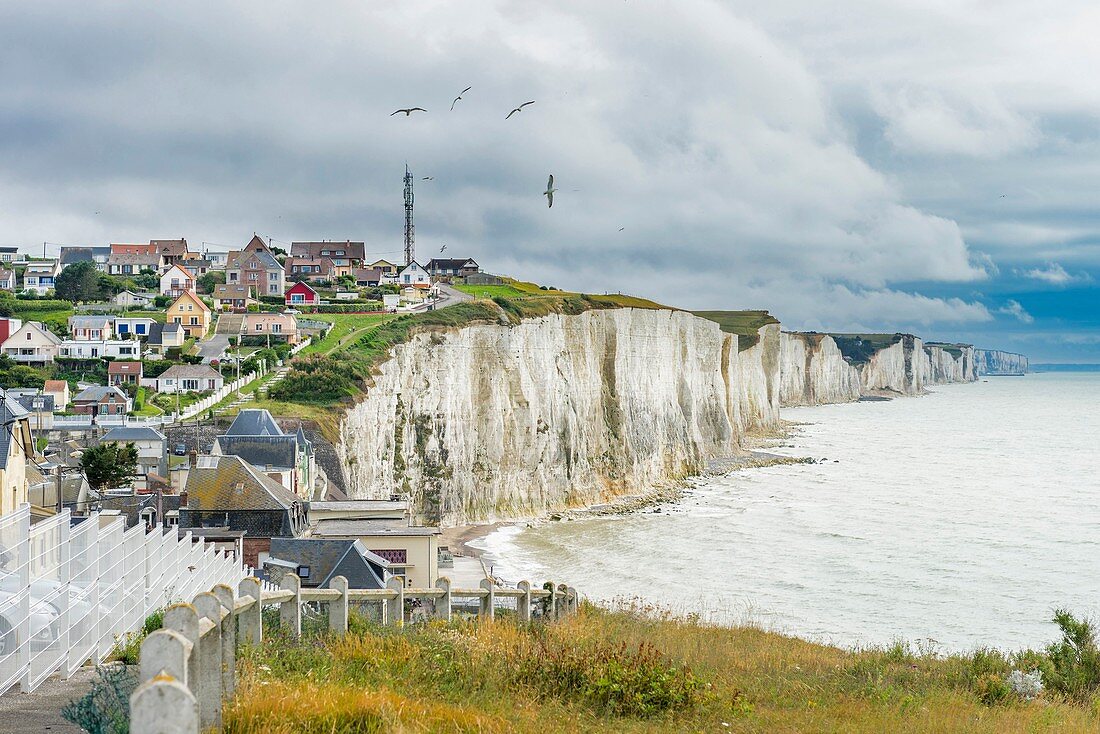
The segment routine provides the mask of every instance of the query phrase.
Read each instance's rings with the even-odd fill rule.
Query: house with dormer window
[[[229,253],[226,270],[226,285],[243,285],[253,288],[259,296],[283,296],[285,291],[284,280],[284,269],[267,245],[258,236],[254,236],[243,250]]]
[[[211,325],[212,319],[211,309],[192,291],[184,291],[167,309],[167,324],[180,324],[187,337],[200,339],[205,336]]]

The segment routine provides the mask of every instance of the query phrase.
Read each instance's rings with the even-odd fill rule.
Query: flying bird
[[[516,113],[521,112],[526,106],[536,103],[532,100],[522,104],[518,107],[514,109],[506,116],[506,120]]]
[[[444,243],[440,249],[440,253],[444,252],[447,248],[447,245],[445,244]]]
[[[434,180],[434,177],[432,176],[427,176],[422,178],[423,181],[429,181]]]
[[[624,231],[625,227],[621,227],[617,230],[620,232]]]
[[[554,176],[550,174],[547,185],[547,189],[543,194],[547,197],[548,201],[548,208],[552,207],[553,203],[553,193],[558,190],[554,186]]]
[[[400,113],[404,113],[407,117],[411,116],[411,113],[415,111],[427,112],[425,108],[415,107],[411,108],[399,109],[393,112],[390,116],[393,116]]]
[[[459,101],[463,99],[464,94],[472,89],[472,85],[463,90],[453,101],[450,109],[452,112],[458,100]]]

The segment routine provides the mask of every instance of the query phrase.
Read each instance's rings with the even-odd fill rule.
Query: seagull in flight
[[[447,249],[447,245],[445,244],[444,243],[440,249],[440,253],[442,253]]]
[[[514,109],[506,116],[506,120],[516,113],[521,112],[526,106],[536,103],[532,100],[522,104],[518,107]]]
[[[472,89],[472,86],[469,86],[460,93],[453,101],[450,109],[452,112],[458,100],[459,101],[463,99],[463,95]]]
[[[432,176],[427,176],[422,178],[423,181],[429,181],[434,180],[434,177]]]
[[[546,191],[542,193],[547,197],[548,203],[548,208],[551,208],[553,204],[553,193],[558,190],[554,186],[554,176],[551,174],[549,177]]]
[[[419,107],[409,108],[399,109],[393,112],[390,116],[393,116],[400,113],[404,113],[407,117],[411,116],[411,113],[415,111],[427,112],[427,110],[423,108]]]
[[[624,231],[625,227],[621,227],[617,230],[620,232]]]

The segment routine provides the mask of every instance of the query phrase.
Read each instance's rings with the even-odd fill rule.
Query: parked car
[[[174,448],[174,454],[178,456],[185,456],[187,453],[187,449],[186,444],[182,443],[177,443]]]

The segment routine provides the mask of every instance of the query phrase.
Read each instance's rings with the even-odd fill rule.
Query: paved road
[[[207,363],[214,359],[220,359],[223,354],[229,345],[229,336],[220,334],[214,334],[208,338],[197,342],[199,354],[202,358],[203,363]]]
[[[452,305],[462,302],[472,300],[473,296],[458,290],[447,284],[439,284],[439,288],[441,295],[441,299],[437,302],[436,307],[440,308]]]
[[[59,711],[71,701],[81,697],[88,691],[95,676],[95,669],[89,666],[78,669],[68,681],[62,681],[57,676],[47,679],[34,693],[24,694],[15,689],[0,697],[0,732],[7,734],[40,734],[44,732],[80,733],[82,729],[62,719]]]

